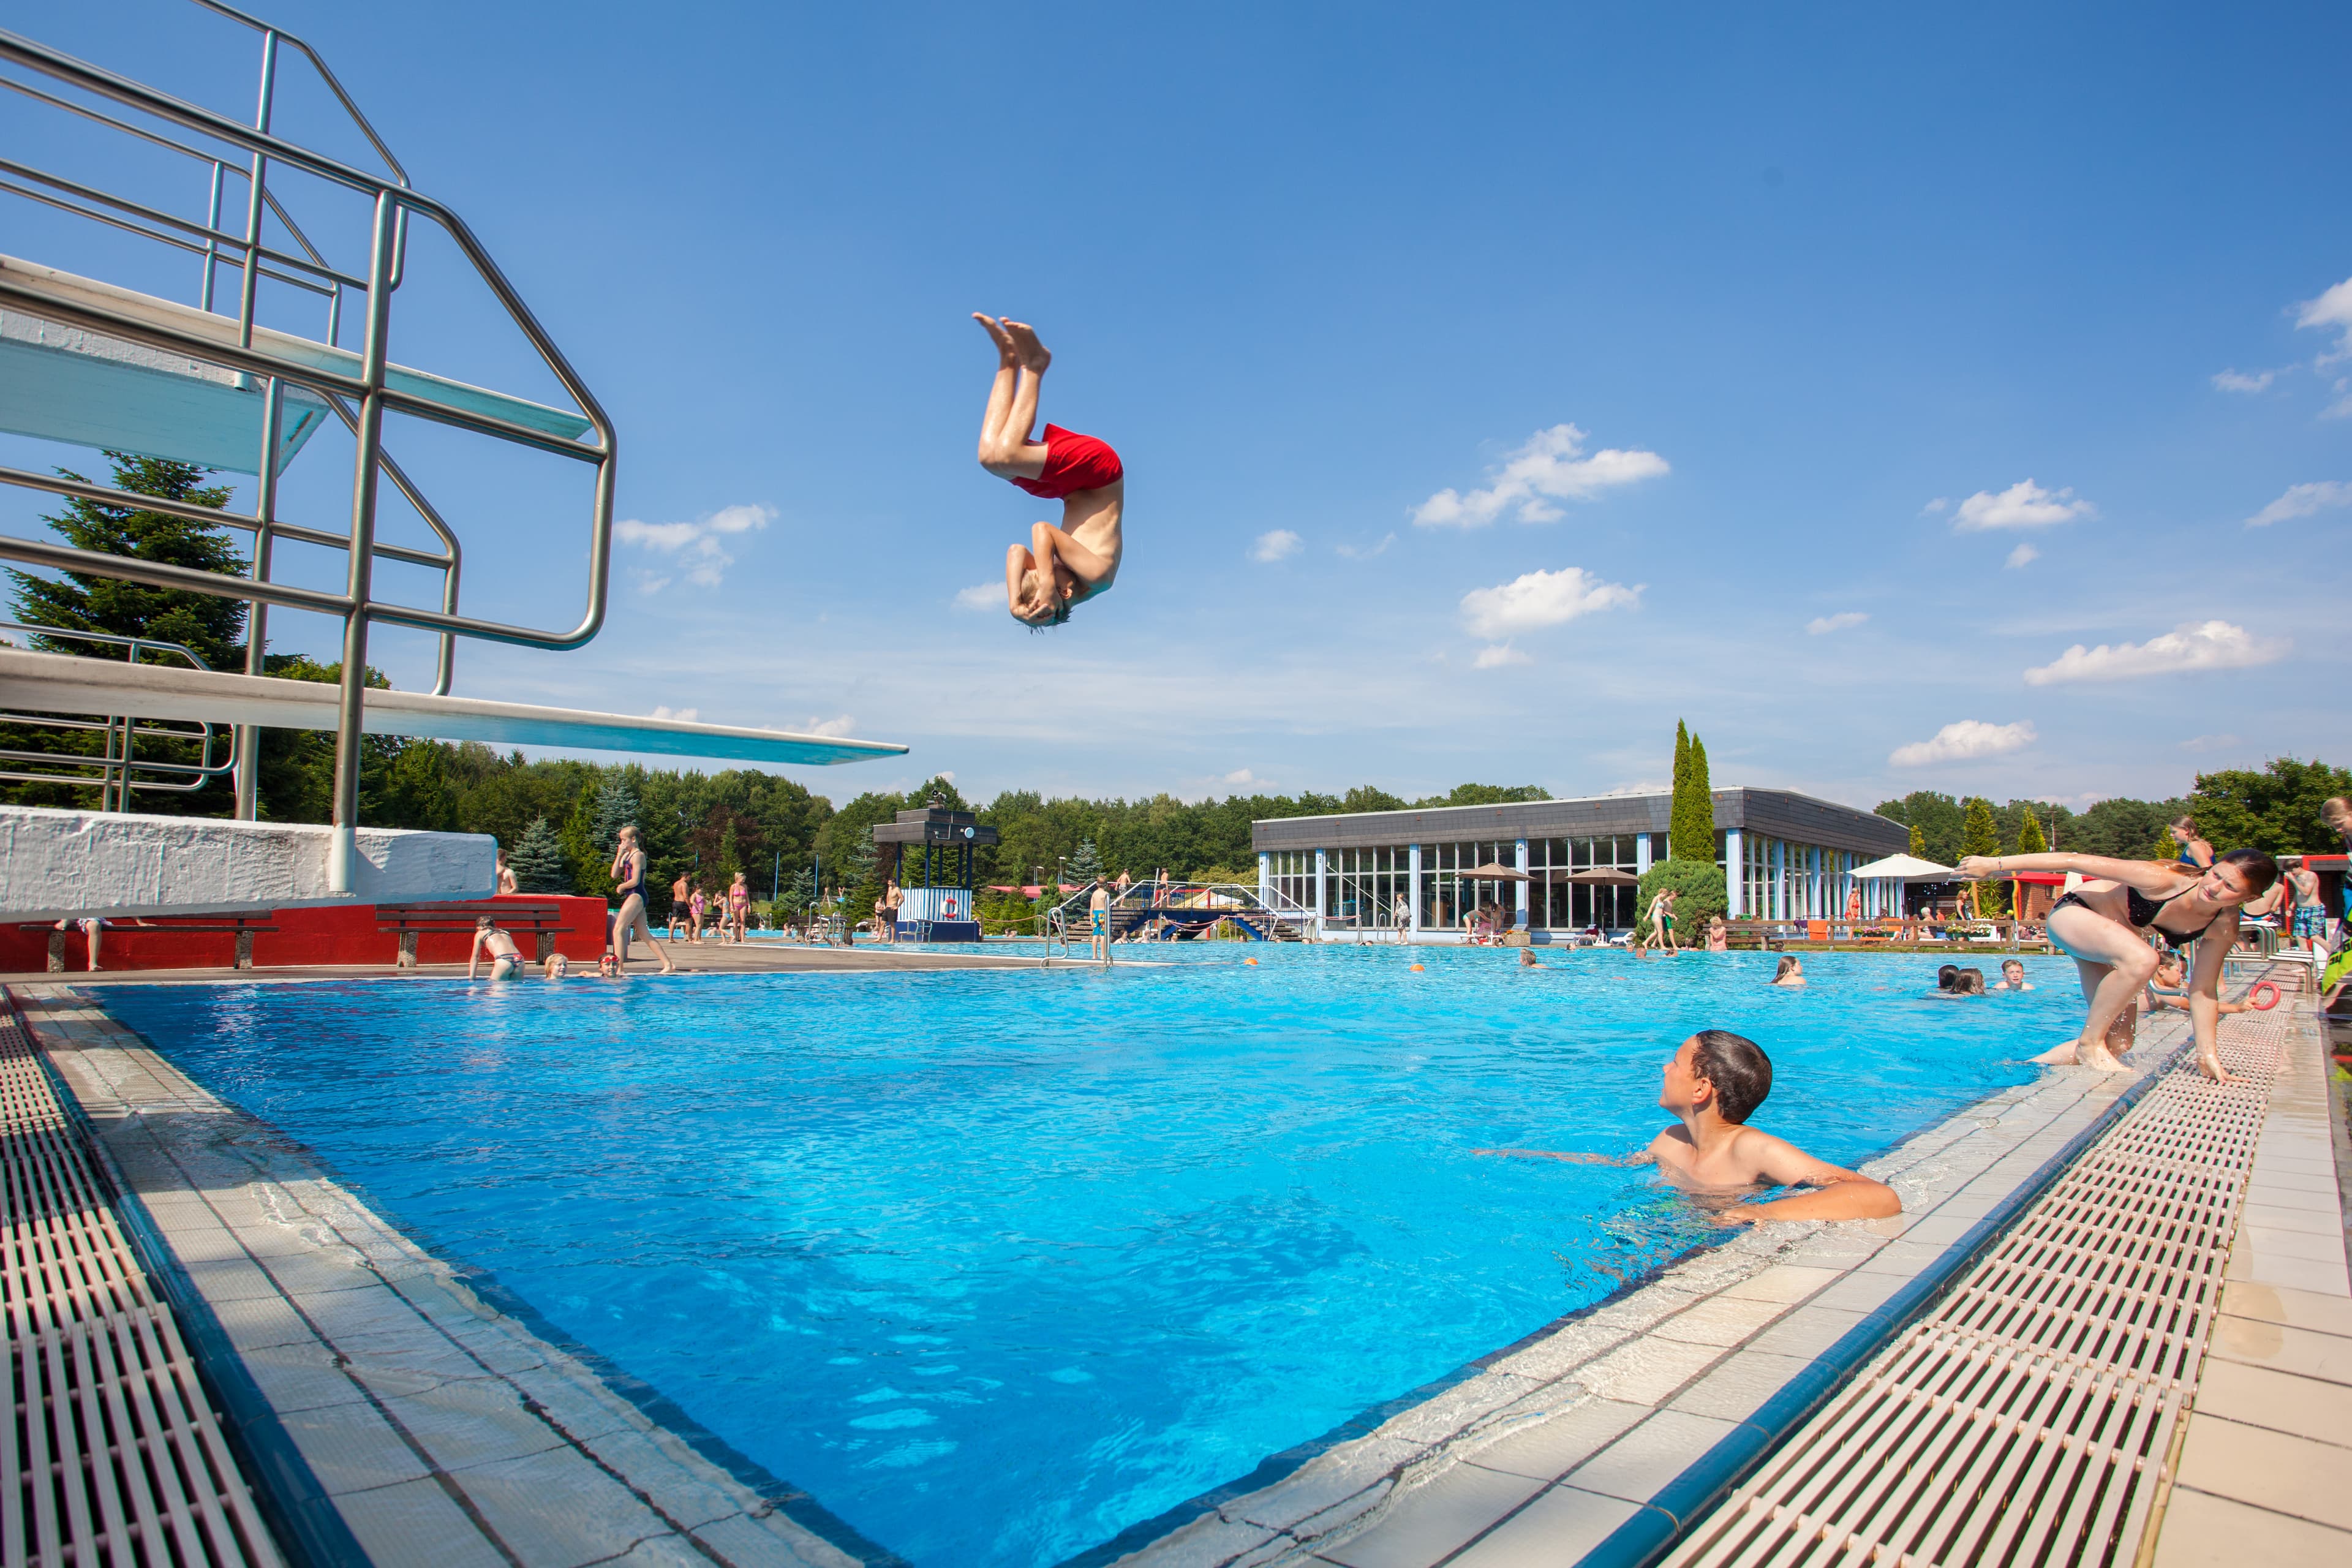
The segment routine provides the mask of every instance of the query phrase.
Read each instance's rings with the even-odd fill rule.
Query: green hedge
[[[1673,888],[1680,894],[1675,911],[1676,939],[1685,945],[1703,945],[1703,929],[1710,917],[1727,911],[1727,892],[1723,868],[1706,861],[1669,859],[1656,864],[1642,878],[1637,895],[1636,936],[1646,936],[1650,930],[1648,917],[1651,902],[1663,889]]]

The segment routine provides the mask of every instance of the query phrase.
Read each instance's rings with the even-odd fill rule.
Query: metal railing
[[[191,727],[116,714],[97,718],[0,712],[0,724],[22,724],[45,729],[103,733],[102,752],[97,755],[0,748],[0,763],[45,763],[76,772],[33,772],[0,766],[0,780],[99,788],[100,811],[129,809],[131,792],[191,793],[236,768],[233,736],[223,735],[231,747],[228,757],[214,762],[215,730],[230,731],[231,726],[199,721]],[[127,662],[140,663],[142,651],[174,655],[199,671],[211,668],[192,647],[171,641],[0,620],[0,632],[16,632],[50,641],[82,641],[125,648]],[[190,763],[135,760],[135,746],[142,737],[152,742],[199,744],[200,762]],[[161,773],[164,778],[142,780],[136,773]]]
[[[79,118],[201,161],[209,171],[208,216],[200,223],[0,156],[0,192],[202,256],[201,309],[211,310],[218,267],[238,268],[236,342],[133,317],[99,304],[57,299],[0,276],[0,306],[231,369],[261,386],[258,478],[251,516],[1,466],[1,483],[249,532],[255,539],[250,577],[243,579],[52,542],[0,536],[0,556],[40,568],[81,573],[249,603],[247,674],[262,674],[267,608],[275,605],[331,615],[344,623],[330,889],[351,888],[368,626],[382,622],[439,634],[436,695],[448,692],[457,636],[555,650],[581,647],[600,630],[607,603],[616,438],[609,418],[462,217],[411,187],[405,172],[316,51],[298,37],[215,0],[192,2],[262,35],[261,77],[255,123],[249,126],[2,29],[0,63],[86,96],[83,103],[1,72],[0,86]],[[530,627],[466,616],[457,610],[461,552],[456,533],[383,446],[383,418],[388,409],[593,466],[587,605],[570,629]],[[388,331],[412,217],[430,222],[446,235],[581,413],[593,439],[575,440],[386,384]],[[335,412],[356,441],[350,522],[341,533],[278,517],[278,453],[287,387],[309,390]],[[374,174],[279,137],[270,128],[281,46],[305,57],[391,173]],[[335,346],[347,292],[362,306],[362,346],[355,373],[291,357],[256,339],[257,289],[265,276],[327,298],[329,346]],[[268,187],[273,163],[371,200],[364,268],[334,267]],[[340,594],[272,581],[272,544],[279,538],[342,551],[348,559],[345,586]],[[443,580],[438,608],[387,602],[375,595],[372,570],[378,558],[437,569]],[[379,488],[388,479],[440,540],[437,552],[385,543],[375,538]],[[254,815],[257,731],[247,725],[237,731],[238,815]],[[240,233],[220,227],[227,180],[247,180],[246,222]],[[205,141],[201,146],[99,108],[119,106]],[[276,216],[299,249],[270,244],[264,215]]]
[[[1314,913],[1276,891],[1263,892],[1242,884],[1141,881],[1116,892],[1108,903],[1112,911],[1139,912],[1162,910],[1223,911],[1235,916],[1255,917],[1313,931]],[[1051,910],[1048,917],[1063,931],[1080,930],[1088,924],[1089,901],[1097,884],[1090,882]]]

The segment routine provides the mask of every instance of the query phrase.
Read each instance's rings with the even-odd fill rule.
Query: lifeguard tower
[[[973,851],[976,847],[998,843],[997,828],[978,824],[973,813],[948,810],[935,803],[924,808],[899,812],[894,823],[877,825],[872,831],[883,875],[897,880],[904,897],[898,927],[902,937],[919,942],[978,942],[982,934],[973,900]]]

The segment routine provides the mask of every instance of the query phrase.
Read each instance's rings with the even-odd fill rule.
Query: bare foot
[[[2102,1072],[2119,1072],[2127,1070],[2116,1058],[2102,1045],[2092,1048],[2084,1053],[2082,1064]]]
[[[2027,1058],[2029,1063],[2042,1065],[2074,1065],[2078,1061],[2079,1040],[2070,1039],[2042,1053]]]
[[[1034,375],[1042,374],[1050,365],[1052,355],[1038,340],[1034,328],[1027,324],[1006,320],[1002,322],[1003,330],[1010,335],[1014,344],[1023,366]]]
[[[675,973],[675,964],[665,963],[659,973],[666,975]]]
[[[2220,1062],[2217,1056],[2210,1056],[2200,1053],[2197,1058],[2197,1065],[2201,1075],[2218,1084],[2228,1084],[2235,1081]]]
[[[1003,361],[1008,363],[1019,363],[1019,351],[1013,340],[997,320],[975,311],[972,318],[982,324],[996,346]]]

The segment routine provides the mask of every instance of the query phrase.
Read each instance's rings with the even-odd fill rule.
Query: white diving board
[[[94,310],[235,349],[238,338],[236,319],[0,255],[0,282],[14,291],[0,300],[0,431],[187,462],[234,472],[257,473],[262,398],[257,382],[226,366],[41,316],[42,301]],[[393,364],[386,367],[387,386],[446,408],[489,416],[562,440],[576,441],[592,428],[580,414]],[[362,374],[362,357],[355,352],[256,325],[254,350],[303,366],[356,380]],[[320,398],[289,385],[277,462],[281,469],[331,413]]]
[[[373,689],[363,698],[362,728],[367,733],[465,742],[647,753],[797,765],[830,765],[906,753],[905,744]],[[0,709],[12,712],[89,714],[330,731],[338,726],[339,687],[328,683],[130,663],[0,647]]]

